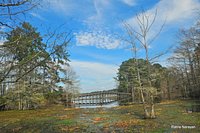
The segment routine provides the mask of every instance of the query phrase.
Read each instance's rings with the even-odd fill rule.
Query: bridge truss
[[[76,97],[72,100],[74,104],[79,105],[100,105],[112,103],[118,101],[122,101],[128,99],[126,98],[130,98],[131,94],[132,93],[125,93],[113,91],[99,91],[99,92],[83,93]]]

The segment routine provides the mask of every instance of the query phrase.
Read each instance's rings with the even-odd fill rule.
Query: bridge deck
[[[99,92],[83,93],[73,99],[73,103],[76,104],[81,105],[79,104],[90,105],[98,105],[107,104],[118,101],[125,99],[130,98],[131,94],[132,93],[127,93],[111,91],[99,91]]]

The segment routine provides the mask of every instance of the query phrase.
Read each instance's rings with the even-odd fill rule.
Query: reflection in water
[[[109,108],[119,106],[119,103],[117,101],[112,103],[101,105],[103,106],[99,105],[86,105],[88,104],[82,105],[77,105],[74,107],[79,108],[95,108],[102,107]]]

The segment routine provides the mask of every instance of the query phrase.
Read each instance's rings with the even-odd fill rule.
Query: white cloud
[[[198,0],[161,0],[152,8],[143,13],[150,17],[148,22],[152,22],[152,21],[157,9],[157,14],[156,19],[154,23],[147,36],[147,40],[149,40],[153,38],[159,31],[162,25],[165,23],[163,33],[165,29],[175,28],[180,27],[192,26],[191,25],[195,19],[195,17],[197,14],[197,9],[200,9],[200,1]],[[139,28],[136,15],[124,21],[127,23],[131,25],[135,30],[140,31]],[[142,14],[138,14],[139,18],[143,15]]]
[[[49,6],[49,7],[55,11],[58,11],[56,12],[60,11],[60,13],[64,13],[68,15],[69,14],[70,14],[72,10],[76,7],[76,4],[73,2],[69,0],[48,0]],[[46,2],[45,3],[46,5]]]
[[[110,49],[114,49],[119,47],[121,42],[119,41],[121,40],[117,39],[110,34],[105,33],[101,32],[81,32],[76,34],[75,33],[76,37],[77,45],[80,46],[96,46],[98,48]]]
[[[114,29],[118,26],[117,24],[118,20],[116,19],[121,18],[118,6],[117,2],[121,4],[123,2],[120,0],[75,0],[46,0],[45,3],[50,3],[47,5],[49,5],[47,9],[46,7],[46,11],[53,11],[60,15],[62,15],[65,17],[72,17],[74,21],[75,20],[76,20],[80,22],[89,29],[98,29],[96,28],[104,29],[112,27],[112,29]],[[133,0],[124,0],[122,1],[126,4],[133,5]]]
[[[80,91],[84,92],[88,92],[102,90],[107,90],[112,89],[116,87],[115,80],[112,78],[117,76],[116,75],[118,67],[113,65],[106,64],[94,62],[88,62],[84,61],[72,60],[70,64],[76,72],[80,79],[80,82],[82,90]]]
[[[199,0],[174,0],[168,1],[170,0],[166,0],[162,1],[157,5],[161,13],[159,14],[159,18],[160,16],[163,20],[166,16],[167,18],[167,22],[170,23],[182,21],[189,19],[194,18],[195,14],[196,16],[195,12],[200,8],[200,4]]]
[[[104,22],[105,24],[106,18],[106,17],[109,13],[110,15],[109,9],[111,9],[113,5],[114,4],[110,2],[112,1],[104,0],[93,0],[93,5],[92,5],[94,10],[91,11],[93,11],[91,15],[82,22],[85,22],[88,26],[93,28],[94,24],[95,26],[99,26],[103,24]]]
[[[112,2],[108,0],[75,0],[48,0],[49,5],[48,10],[52,10],[61,15],[68,16],[68,17],[70,16],[79,21],[81,21],[89,27],[87,28],[93,28],[104,24],[106,20],[106,17],[111,13],[110,8],[113,6],[114,2],[110,3]]]
[[[41,20],[46,21],[46,19],[39,14],[31,12],[30,14],[34,17],[35,17]]]
[[[122,2],[130,6],[135,6],[136,5],[136,1],[134,0],[121,0]]]
[[[157,20],[155,25],[157,26],[162,23],[166,20],[166,23],[169,24],[174,23],[183,22],[186,20],[190,19],[194,19],[196,14],[198,8],[199,9],[200,8],[200,4],[199,0],[162,0],[156,4],[153,8],[145,12],[151,16],[153,16],[155,13],[156,9],[158,9]],[[127,20],[128,23],[132,25],[135,25],[136,23],[136,18],[135,16]]]

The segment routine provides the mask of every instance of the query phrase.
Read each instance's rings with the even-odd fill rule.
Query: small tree
[[[147,118],[155,118],[154,101],[154,97],[157,93],[157,92],[156,88],[152,87],[151,71],[149,53],[149,48],[152,43],[159,35],[163,28],[164,24],[161,27],[157,33],[152,37],[149,35],[153,25],[155,22],[157,15],[157,9],[154,15],[153,13],[153,17],[151,17],[151,15],[144,11],[136,16],[137,28],[133,28],[130,24],[124,23],[125,29],[126,29],[129,36],[134,39],[132,39],[127,42],[130,42],[132,44],[133,48],[132,48],[135,53],[137,52],[135,51],[141,47],[136,47],[140,45],[143,49],[144,49],[145,53],[146,64],[147,70],[147,83],[149,83],[145,86],[143,85],[142,87],[140,72],[138,68],[136,66],[138,75],[137,75],[140,87],[139,86],[140,92],[140,93],[144,107],[144,117]],[[144,91],[149,94],[149,98],[151,110],[149,115],[147,110],[147,106],[145,101],[144,94],[143,96]],[[136,61],[135,66],[139,65],[138,64]],[[140,44],[139,45],[135,45],[138,44]],[[155,58],[159,56],[154,57]]]

